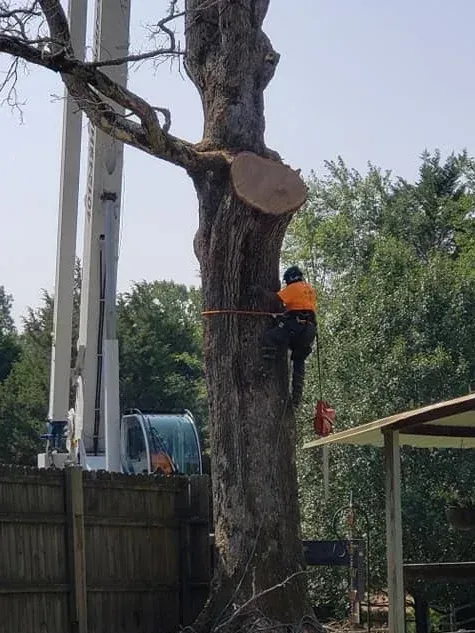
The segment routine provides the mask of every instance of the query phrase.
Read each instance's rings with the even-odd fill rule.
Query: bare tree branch
[[[226,627],[235,619],[248,608],[250,604],[270,593],[278,589],[284,588],[285,586],[295,578],[303,575],[307,575],[312,572],[306,570],[302,570],[294,573],[289,576],[282,581],[258,593],[254,593],[250,598],[236,609],[235,610],[230,617],[223,622],[217,625],[213,630],[214,633]]]
[[[184,54],[177,43],[175,32],[167,26],[168,23],[184,16],[186,12],[176,12],[176,8],[177,0],[172,0],[168,15],[163,18],[156,24],[154,34],[165,33],[169,39],[169,46],[155,49],[144,53],[134,54],[110,60],[104,60],[89,62],[88,65],[96,68],[108,66],[122,65],[122,64],[150,59],[162,56],[176,56]]]
[[[9,67],[5,73],[5,77],[0,83],[0,94],[5,93],[5,96],[1,102],[1,105],[6,104],[13,110],[18,112],[20,116],[20,121],[23,122],[23,114],[21,108],[21,103],[19,102],[16,87],[18,76],[18,70],[21,60],[14,57]]]
[[[161,57],[183,56],[185,51],[178,50],[174,50],[170,48],[160,48],[142,53],[132,54],[127,56],[105,60],[87,62],[86,65],[92,68],[97,68],[115,66]]]
[[[44,21],[39,6],[38,0],[32,0],[24,6],[12,9],[8,0],[0,0],[0,34],[7,34],[20,39],[26,42],[34,40],[40,39],[40,33],[44,25]]]
[[[16,9],[7,8],[7,0],[0,0],[0,51],[21,59],[59,73],[69,92],[94,125],[111,136],[125,143],[180,166],[190,171],[198,170],[202,166],[213,164],[226,165],[231,161],[223,152],[203,152],[195,145],[170,134],[171,120],[170,112],[165,108],[153,106],[133,92],[110,79],[99,67],[124,63],[135,59],[151,57],[156,51],[137,56],[130,56],[105,62],[84,62],[76,58],[71,42],[68,20],[59,0],[32,0],[22,8]],[[157,23],[157,28],[165,32],[170,41],[169,51],[176,47],[175,33],[166,25],[172,20],[184,15],[175,11],[176,1],[172,0],[168,15]],[[9,90],[7,97],[9,104],[16,96],[14,89],[18,66],[15,62],[10,68],[2,85]],[[39,20],[35,36],[25,25],[33,18]],[[49,32],[43,35],[42,17],[46,20]],[[158,114],[164,116],[164,125],[160,125]],[[115,106],[120,106],[126,113],[118,112]]]
[[[170,5],[169,14],[151,27],[152,35],[155,36],[165,33],[169,39],[169,45],[166,47],[160,47],[153,50],[112,59],[88,62],[91,67],[104,67],[121,65],[127,63],[142,61],[159,57],[164,57],[185,56],[185,51],[180,49],[180,42],[177,40],[175,32],[167,26],[168,22],[181,18],[190,13],[198,14],[200,11],[205,10],[218,4],[221,0],[203,0],[199,6],[192,10],[176,12],[176,8],[178,0],[171,0]]]

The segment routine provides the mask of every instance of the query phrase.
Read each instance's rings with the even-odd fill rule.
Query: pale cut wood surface
[[[236,156],[231,167],[231,178],[235,193],[240,199],[250,206],[264,213],[279,215],[294,212],[300,208],[307,198],[307,190],[303,181],[298,173],[282,163],[274,160],[263,158],[251,152],[242,152]]]

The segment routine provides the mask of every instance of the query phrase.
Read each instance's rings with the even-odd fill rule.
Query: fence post
[[[67,541],[70,582],[70,609],[71,633],[87,633],[87,597],[85,543],[84,514],[82,468],[75,466],[65,467],[65,488],[67,523]]]
[[[189,606],[188,619],[184,624],[191,624],[201,611],[208,597],[209,593],[211,570],[211,555],[209,513],[209,490],[210,484],[209,477],[204,474],[199,476],[191,476],[189,480],[189,511],[188,526],[189,560],[188,580],[189,584],[188,595]]]
[[[191,550],[194,555],[191,562],[191,575],[196,584],[200,584],[202,593],[207,594],[211,576],[211,562],[212,556],[210,538],[210,478],[206,475],[192,476],[190,479],[190,512],[192,521],[191,526]]]
[[[179,569],[180,577],[179,581],[180,593],[180,624],[185,625],[190,623],[191,600],[191,588],[190,584],[191,580],[190,541],[190,527],[189,523],[190,515],[190,491],[189,482],[184,480],[182,488],[178,494],[177,503],[179,522],[179,552],[180,562]]]

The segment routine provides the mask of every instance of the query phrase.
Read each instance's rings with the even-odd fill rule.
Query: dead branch
[[[7,0],[0,0],[0,21],[5,21],[12,20],[16,21],[20,19],[21,20],[32,17],[40,17],[41,13],[38,7],[38,0],[33,0],[29,6],[22,7],[14,9],[10,8]]]
[[[8,0],[0,0],[0,33],[10,35],[26,42],[42,39],[41,33],[44,23],[39,5],[38,0],[34,0],[22,7],[16,8],[11,8]]]
[[[229,618],[220,624],[217,625],[213,630],[214,633],[226,627],[241,614],[246,611],[251,604],[268,594],[278,589],[284,588],[285,586],[295,578],[304,575],[308,575],[310,572],[306,570],[301,570],[290,575],[281,582],[274,585],[256,594],[253,594],[249,599],[236,609]]]
[[[177,44],[175,32],[167,26],[168,23],[184,16],[186,12],[176,12],[176,8],[177,0],[172,0],[169,9],[168,15],[161,19],[156,25],[154,34],[164,33],[168,37],[169,41],[168,47],[157,48],[151,51],[125,56],[121,58],[117,58],[110,60],[104,60],[89,62],[88,66],[98,68],[108,66],[112,66],[121,65],[127,63],[141,61],[158,57],[164,57],[184,55],[184,53]]]
[[[5,77],[0,83],[0,94],[5,93],[5,96],[0,103],[0,105],[8,105],[12,110],[17,111],[20,116],[20,121],[23,122],[21,106],[22,105],[19,101],[16,87],[18,76],[18,70],[21,60],[18,58],[13,58],[12,62],[5,73]]]
[[[110,79],[99,67],[123,63],[139,56],[130,56],[104,63],[98,62],[85,62],[76,58],[71,42],[68,20],[59,0],[32,0],[22,8],[14,9],[7,7],[7,0],[0,0],[0,51],[11,55],[15,59],[21,59],[59,73],[69,92],[93,124],[113,138],[192,171],[198,170],[201,166],[217,164],[221,166],[231,161],[223,152],[202,152],[195,145],[170,134],[171,120],[170,112],[165,108],[153,106],[133,92]],[[175,35],[167,25],[172,20],[184,15],[175,11],[176,2],[172,1],[168,15],[156,25],[170,38],[169,51],[176,46]],[[8,85],[7,99],[11,102],[16,97],[15,86],[18,64],[14,63],[10,68],[3,83],[4,90]],[[35,35],[27,26],[32,18],[39,20]],[[160,125],[157,113],[164,117],[164,125]],[[43,34],[45,20],[48,32]]]
[[[202,11],[212,7],[223,0],[204,0],[200,5],[193,9],[179,12],[175,10],[178,0],[171,0],[168,15],[160,20],[154,25],[151,26],[151,35],[154,37],[164,33],[169,39],[169,45],[165,47],[158,47],[153,50],[108,60],[101,60],[88,62],[88,66],[97,68],[115,66],[152,59],[159,57],[179,57],[185,55],[185,51],[180,48],[180,43],[177,41],[176,34],[167,24],[188,14],[197,14]]]
[[[183,56],[185,51],[169,48],[159,48],[142,53],[132,54],[127,56],[105,60],[86,62],[87,67],[96,68],[116,66],[152,59],[159,57],[164,57]]]

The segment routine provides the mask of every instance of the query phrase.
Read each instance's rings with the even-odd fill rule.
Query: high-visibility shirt
[[[316,292],[312,286],[308,282],[298,281],[288,285],[277,293],[282,302],[284,303],[287,311],[311,311],[316,312],[317,306],[317,299]]]

